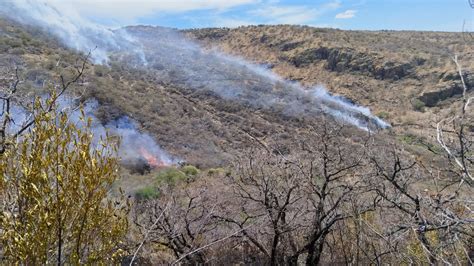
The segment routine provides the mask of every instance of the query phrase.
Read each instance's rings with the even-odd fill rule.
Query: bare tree
[[[472,187],[474,186],[474,176],[472,172],[474,163],[474,155],[472,154],[474,137],[474,118],[470,109],[470,105],[474,98],[467,95],[468,90],[460,63],[459,64],[457,54],[453,58],[453,59],[460,77],[461,83],[463,89],[462,94],[462,101],[460,110],[461,111],[451,117],[444,119],[437,123],[437,140],[439,144],[445,152],[448,158],[449,162],[453,164],[452,171],[454,174],[458,175],[460,179],[467,183]]]
[[[384,199],[378,206],[380,213],[383,213],[381,223],[385,226],[377,235],[386,240],[394,255],[398,252],[407,252],[394,247],[407,247],[407,243],[413,243],[414,248],[419,245],[421,249],[416,255],[412,252],[411,256],[403,255],[405,257],[420,261],[414,263],[426,262],[434,264],[440,261],[447,262],[462,262],[464,258],[468,258],[469,240],[473,237],[472,232],[474,220],[472,216],[472,202],[463,187],[459,186],[457,181],[447,181],[431,175],[429,171],[406,159],[402,159],[399,152],[394,151],[385,153],[377,150],[378,155],[372,155],[372,161],[374,166],[376,179],[373,185],[379,196]],[[415,235],[417,240],[410,242],[410,235]],[[426,259],[422,259],[418,255],[423,255]],[[406,245],[399,245],[403,241]],[[456,251],[463,250],[461,254]]]
[[[426,167],[423,163],[412,161],[409,155],[402,150],[388,149],[381,147],[375,147],[372,151],[370,157],[375,171],[374,175],[375,179],[371,179],[372,185],[383,200],[378,207],[378,212],[381,218],[379,222],[385,226],[378,229],[371,229],[374,237],[384,241],[387,249],[393,258],[401,260],[409,259],[411,263],[455,263],[462,264],[467,261],[472,264],[472,244],[474,224],[473,209],[473,202],[470,195],[473,184],[472,166],[473,162],[472,152],[474,127],[472,113],[468,110],[473,97],[468,97],[468,88],[460,65],[456,55],[453,60],[457,68],[463,90],[459,111],[452,116],[437,123],[436,128],[436,134],[437,140],[448,159],[437,166]]]
[[[353,195],[370,198],[370,189],[360,182],[364,164],[364,145],[343,145],[342,127],[325,124],[318,134],[318,139],[290,148],[288,155],[276,150],[271,154],[266,149],[250,151],[236,161],[235,172],[230,177],[238,210],[226,211],[227,216],[218,218],[232,225],[243,228],[250,223],[256,224],[251,230],[244,230],[243,235],[266,257],[271,265],[287,263],[296,265],[304,254],[306,265],[315,265],[321,262],[328,235],[332,233],[338,223],[354,215],[343,211],[345,206],[350,205]],[[358,206],[356,213],[363,213],[374,209],[374,203],[370,200],[363,206]]]
[[[222,215],[216,218],[242,229],[252,223],[256,225],[251,229],[244,230],[243,234],[268,260],[273,265],[283,263],[292,252],[296,252],[297,247],[293,234],[303,226],[299,218],[305,216],[307,211],[303,203],[303,186],[300,182],[305,179],[301,177],[301,170],[293,164],[288,163],[283,157],[275,156],[256,150],[237,160],[236,165],[236,173],[231,176],[231,181],[236,197],[232,198],[236,205],[227,206],[226,215]]]
[[[195,264],[195,263],[202,264],[207,262],[206,254],[206,250],[201,248],[224,237],[217,230],[218,225],[213,218],[215,212],[217,208],[217,202],[208,191],[205,186],[199,187],[195,183],[193,188],[188,188],[181,186],[178,188],[163,186],[159,189],[163,196],[156,199],[136,202],[135,207],[134,223],[140,231],[143,239],[140,246],[148,243],[161,246],[172,252],[177,260],[182,260],[188,263]]]

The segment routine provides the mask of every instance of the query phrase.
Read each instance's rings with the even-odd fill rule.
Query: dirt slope
[[[390,32],[358,32],[287,26],[254,26],[235,29],[206,29],[185,31],[188,37],[199,41],[209,47],[217,47],[226,52],[263,64],[285,78],[299,81],[308,86],[322,83],[332,92],[346,96],[359,104],[370,107],[374,112],[394,125],[393,129],[379,133],[380,139],[389,143],[397,142],[401,145],[407,145],[416,156],[429,158],[430,154],[420,140],[429,146],[433,141],[426,132],[432,132],[424,124],[451,109],[452,97],[437,92],[430,96],[427,92],[454,89],[458,83],[453,64],[449,62],[450,51],[461,51],[463,64],[471,68],[472,49],[464,43],[461,35],[452,33]],[[101,104],[96,114],[104,122],[127,115],[139,122],[141,130],[149,132],[165,150],[189,163],[204,167],[214,167],[228,164],[233,155],[244,149],[257,145],[268,145],[285,150],[285,144],[315,137],[315,128],[332,121],[330,117],[291,117],[278,112],[247,106],[231,100],[225,100],[209,91],[195,91],[159,78],[156,72],[128,67],[112,60],[108,66],[90,65],[84,78],[73,90],[84,101],[94,97]],[[48,83],[60,73],[71,71],[77,56],[46,34],[30,28],[24,28],[6,21],[0,21],[0,47],[2,72],[15,65],[21,66],[24,91],[45,91]],[[361,141],[365,133],[352,127],[347,127],[348,144]],[[424,99],[422,95],[428,97],[424,105],[433,107],[420,107],[418,102]]]

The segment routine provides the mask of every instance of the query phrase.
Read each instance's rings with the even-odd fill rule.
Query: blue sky
[[[461,31],[465,20],[467,30],[473,30],[474,10],[469,5],[469,0],[292,0],[176,0],[70,0],[59,3],[62,5],[73,5],[81,14],[100,22],[113,26],[119,26],[133,24],[141,24],[156,25],[181,28],[220,27],[236,27],[241,25],[258,24],[290,24],[307,25],[319,27],[330,27],[343,29],[374,30],[388,29],[393,30],[424,30],[447,31]],[[60,0],[49,0],[58,4]]]

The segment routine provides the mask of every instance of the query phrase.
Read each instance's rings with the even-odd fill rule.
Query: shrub
[[[424,112],[425,104],[424,102],[418,99],[414,99],[414,101],[412,103],[413,107],[415,111]]]
[[[25,54],[25,50],[23,48],[19,47],[16,47],[9,50],[9,52],[10,54],[19,55]]]
[[[408,133],[409,134],[405,134],[397,138],[401,141],[410,145],[416,144],[419,140],[419,137],[415,136],[415,135]]]
[[[108,71],[107,68],[99,65],[96,65],[94,68],[94,74],[99,77],[100,77],[104,76],[107,72]]]
[[[212,168],[208,170],[208,175],[212,176],[222,174],[226,172],[226,170],[222,168]]]
[[[380,111],[382,112],[377,113],[377,116],[382,119],[386,119],[389,118],[389,113],[384,111]]]
[[[157,198],[159,197],[159,192],[156,187],[152,186],[146,186],[136,191],[135,194],[136,198],[142,200],[147,200]]]
[[[179,182],[184,181],[188,178],[187,177],[186,174],[179,170],[175,168],[169,168],[160,172],[156,178],[158,184],[165,184],[174,185]]]
[[[17,39],[9,39],[5,40],[5,43],[11,47],[11,48],[15,48],[22,47],[23,45],[22,41]]]
[[[104,139],[103,145],[94,146],[90,121],[80,127],[70,123],[67,113],[60,113],[55,106],[49,113],[45,106],[53,106],[53,100],[49,99],[44,104],[37,98],[34,107],[35,127],[23,135],[21,139],[14,139],[5,151],[0,154],[0,197],[3,201],[0,205],[0,240],[2,265],[45,265],[54,264],[58,261],[67,265],[88,264],[111,264],[112,260],[119,257],[122,252],[119,247],[128,229],[127,215],[129,210],[123,198],[109,198],[107,193],[118,177],[118,159],[114,155],[117,148],[115,142],[109,138]]]
[[[199,169],[194,166],[190,165],[185,165],[187,166],[182,167],[182,169],[181,169],[184,174],[188,176],[195,176],[200,173]]]
[[[54,59],[50,59],[42,63],[43,67],[47,70],[53,70],[56,64],[56,61]]]

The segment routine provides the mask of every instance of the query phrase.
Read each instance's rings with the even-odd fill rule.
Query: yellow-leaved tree
[[[38,99],[35,103],[34,126],[19,139],[11,141],[4,153],[0,154],[0,261],[8,263],[16,263],[28,265],[54,264],[110,263],[119,258],[122,252],[120,246],[128,228],[127,216],[128,204],[121,198],[112,198],[109,194],[110,188],[118,176],[118,163],[115,154],[117,143],[108,137],[104,138],[99,145],[94,145],[89,121],[84,119],[85,126],[78,126],[70,122],[67,114],[44,106],[53,106],[54,102],[42,103]]]

